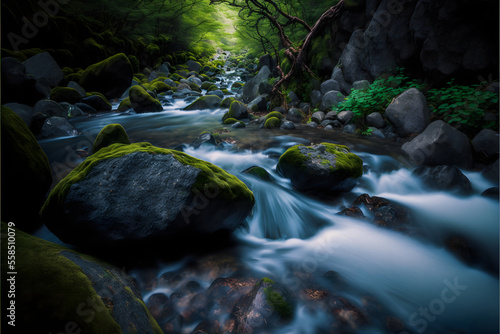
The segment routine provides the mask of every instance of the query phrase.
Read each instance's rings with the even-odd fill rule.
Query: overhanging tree
[[[324,12],[316,22],[311,26],[304,20],[296,15],[298,11],[298,7],[293,5],[293,2],[288,1],[283,3],[271,0],[210,0],[210,4],[216,5],[223,4],[238,9],[238,14],[241,19],[251,22],[254,29],[263,46],[264,51],[266,45],[270,45],[274,48],[278,63],[277,68],[280,78],[275,84],[272,91],[272,99],[275,104],[286,104],[286,99],[281,87],[287,87],[293,78],[299,77],[306,73],[314,77],[316,76],[311,70],[306,60],[308,51],[314,38],[318,36],[326,25],[339,18],[344,8],[344,0],[340,0],[336,5],[332,6]],[[261,32],[261,26],[264,22],[268,24],[270,29],[278,37],[279,45],[273,45],[272,41]],[[286,74],[283,70],[283,64],[276,49],[280,49],[284,50],[284,55],[292,65]],[[305,36],[301,42],[293,42],[290,36],[299,29],[305,32]],[[300,0],[294,4],[302,6]]]

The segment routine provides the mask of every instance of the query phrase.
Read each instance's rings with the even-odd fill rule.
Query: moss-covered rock
[[[81,100],[81,96],[79,92],[75,89],[67,87],[56,87],[51,90],[50,95],[50,99],[57,102],[67,102],[73,104],[77,103]]]
[[[129,110],[132,109],[132,105],[129,97],[123,99],[120,103],[117,109],[118,112],[124,112]]]
[[[1,106],[1,127],[2,155],[1,220],[15,222],[19,228],[28,231],[35,229],[41,224],[38,213],[52,182],[51,169],[48,159],[24,121],[7,107]]]
[[[131,84],[133,77],[133,69],[129,60],[125,54],[120,53],[90,66],[84,71],[79,83],[87,91],[97,91],[103,93],[107,99],[119,98]]]
[[[214,86],[217,87],[214,84],[208,81],[206,81],[202,83],[201,88],[201,89],[209,91],[207,90],[210,88],[212,87],[210,86]]]
[[[267,118],[264,124],[264,128],[270,129],[273,128],[279,128],[281,123],[280,119],[276,117],[269,117],[271,118]]]
[[[280,157],[277,167],[277,171],[284,177],[291,179],[293,186],[300,190],[316,190],[321,191],[344,192],[352,190],[361,176],[363,172],[362,166],[363,162],[358,156],[350,152],[346,146],[327,143],[320,143],[322,144],[307,147],[303,145],[297,145],[290,148]]]
[[[285,120],[284,119],[284,115],[277,111],[272,111],[271,113],[267,114],[265,119],[267,120],[272,117],[276,117],[277,118],[281,121]]]
[[[229,118],[233,118],[238,120],[243,119],[248,117],[248,113],[246,105],[239,101],[235,100],[231,104],[228,112],[223,116],[222,120],[223,122],[227,119]]]
[[[221,108],[230,108],[231,103],[236,100],[235,99],[234,97],[228,97],[224,99],[221,104]]]
[[[122,247],[163,245],[170,238],[177,239],[198,234],[209,234],[219,230],[232,230],[241,224],[249,213],[254,203],[254,196],[244,183],[215,165],[192,157],[182,152],[155,147],[148,143],[115,144],[102,148],[77,167],[52,190],[41,212],[44,222],[52,232],[65,242],[85,247],[94,247],[104,251],[111,248],[117,249]],[[209,205],[198,205],[200,200],[209,202]]]
[[[107,100],[105,96],[100,93],[96,92],[89,92],[86,97],[81,100],[81,102],[86,104],[92,107],[97,111],[108,111],[112,110],[112,106],[110,102]]]
[[[122,125],[118,124],[109,124],[102,129],[99,133],[94,142],[92,152],[95,153],[101,149],[101,148],[106,147],[112,144],[118,143],[125,144],[131,144],[130,140],[125,130]]]
[[[185,110],[196,110],[211,109],[220,108],[222,102],[221,98],[215,95],[208,95],[200,97],[188,106],[183,109]]]
[[[238,90],[244,86],[244,83],[238,82],[234,82],[231,87],[231,90]]]
[[[243,173],[249,174],[254,176],[264,181],[271,181],[271,177],[270,175],[264,168],[256,166],[252,166],[242,172]]]
[[[140,333],[163,333],[146,307],[132,278],[119,269],[88,256],[27,234],[15,229],[10,229],[6,223],[1,223],[2,263],[7,263],[7,253],[8,233],[15,234],[16,244],[16,279],[15,283],[16,331],[22,333],[59,333],[61,330],[86,333],[126,333],[133,327]],[[2,270],[2,281],[7,282],[6,270]]]
[[[152,112],[159,112],[163,111],[163,107],[162,107],[161,103],[148,93],[145,89],[138,85],[135,85],[130,88],[129,95],[130,100],[132,107],[137,113]]]
[[[172,88],[162,81],[157,81],[151,84],[151,89],[157,92],[158,93],[166,92],[167,91],[172,90]]]

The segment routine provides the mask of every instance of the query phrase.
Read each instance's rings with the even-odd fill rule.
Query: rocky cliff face
[[[485,0],[479,1],[463,0],[357,0],[358,5],[345,11],[339,20],[329,28],[336,34],[330,42],[337,46],[336,50],[330,52],[331,62],[337,64],[333,70],[332,78],[341,84],[342,91],[347,92],[355,81],[366,79],[371,81],[381,74],[396,67],[405,67],[413,76],[424,77],[433,81],[444,82],[452,77],[471,83],[479,82],[489,77],[498,78],[498,51],[496,47],[498,40],[498,0]]]

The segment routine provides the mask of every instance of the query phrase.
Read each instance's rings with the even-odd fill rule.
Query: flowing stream
[[[412,333],[447,333],[460,330],[466,333],[498,333],[499,293],[498,275],[492,274],[498,267],[499,203],[479,195],[492,185],[476,172],[465,173],[472,183],[474,194],[468,197],[460,197],[443,192],[428,193],[411,174],[411,169],[400,156],[399,144],[375,139],[365,139],[335,131],[314,130],[302,127],[289,131],[259,129],[258,125],[251,124],[244,129],[233,129],[222,137],[234,142],[238,149],[217,150],[204,147],[197,149],[184,145],[186,153],[219,166],[241,179],[253,191],[256,201],[252,214],[247,218],[246,227],[235,231],[239,261],[247,266],[255,277],[269,277],[284,284],[291,290],[299,289],[298,273],[306,274],[321,287],[328,288],[330,283],[322,278],[328,272],[336,272],[346,283],[342,291],[357,305],[366,305],[368,295],[396,318],[401,319]],[[140,114],[123,114],[109,113],[76,118],[71,122],[83,135],[39,141],[56,171],[56,179],[61,178],[82,160],[73,151],[81,148],[89,150],[96,135],[106,124],[119,123],[124,126],[132,142],[147,141],[157,146],[172,148],[192,142],[202,131],[212,131],[222,126],[220,120],[225,110],[182,111],[187,102],[181,100],[172,100],[162,113]],[[365,172],[357,187],[350,193],[325,202],[294,190],[288,180],[279,176],[275,170],[279,155],[292,145],[318,143],[322,141],[345,144],[363,159]],[[415,225],[421,229],[419,236],[412,236],[375,226],[369,222],[336,215],[344,206],[349,206],[356,197],[363,193],[390,199],[410,209]],[[280,333],[310,333],[328,328],[328,315],[319,311],[313,312],[299,302],[293,322],[280,329]],[[487,270],[479,266],[468,266],[446,249],[444,239],[454,234],[466,236],[493,270]],[[251,166],[262,166],[271,174],[272,182],[265,182],[241,172]],[[384,320],[373,319],[358,333],[386,333]],[[183,267],[185,260],[174,263],[164,263],[155,268],[157,275]],[[198,277],[198,282],[206,289],[213,280]],[[163,290],[144,291],[145,301],[151,294]],[[39,232],[42,236],[54,240],[47,232]],[[141,268],[131,272],[139,278]],[[362,208],[367,217],[371,214]]]

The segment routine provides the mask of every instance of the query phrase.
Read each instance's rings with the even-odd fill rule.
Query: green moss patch
[[[120,102],[120,104],[117,109],[118,112],[124,112],[128,110],[132,109],[132,107],[131,102],[129,97],[128,97],[124,99]]]

